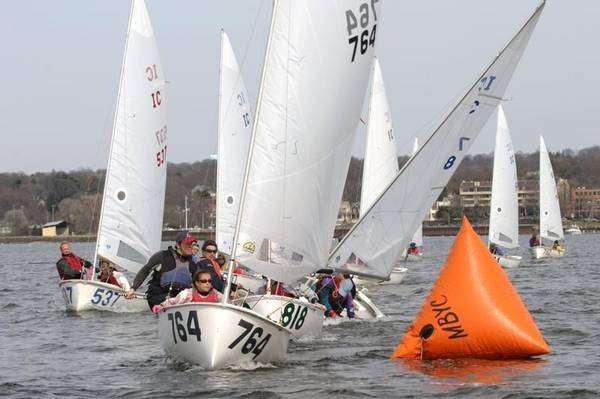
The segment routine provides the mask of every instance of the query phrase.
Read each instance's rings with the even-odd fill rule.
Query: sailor
[[[166,298],[176,296],[181,290],[192,287],[192,275],[197,270],[197,266],[192,259],[192,246],[195,240],[191,233],[187,231],[179,231],[175,238],[175,247],[170,246],[165,250],[159,251],[152,255],[148,261],[139,271],[136,275],[132,287],[125,295],[126,298],[133,298],[135,290],[139,288],[150,273],[152,272],[152,276],[148,284],[147,299],[150,310],[155,305],[162,303]]]
[[[115,268],[111,266],[110,262],[106,259],[100,258],[99,265],[100,263],[100,272],[98,276],[98,281],[118,286],[119,287],[126,291],[130,290],[130,285],[126,277],[122,273],[118,272]]]
[[[192,258],[195,263],[196,263],[199,261],[200,257],[200,252],[199,254],[200,248],[200,247],[197,241],[195,241],[192,245]]]
[[[196,272],[193,277],[193,287],[183,290],[175,297],[165,299],[162,303],[153,306],[152,309],[153,313],[159,313],[161,309],[173,305],[194,302],[204,302],[215,303],[220,301],[222,297],[221,293],[217,291],[212,287],[211,272],[201,270]]]
[[[494,243],[490,243],[489,248],[490,253],[494,255],[500,256],[504,256],[504,251]]]
[[[71,252],[70,245],[68,241],[62,241],[60,244],[61,257],[56,264],[57,270],[61,280],[74,279],[81,279],[91,272],[92,263],[78,256]]]
[[[531,237],[529,241],[529,246],[532,247],[540,246],[540,242],[538,238],[537,239],[537,234],[534,232]]]
[[[555,240],[552,247],[553,250],[560,251],[562,250],[562,248],[558,240]]]
[[[418,255],[420,251],[415,242],[411,242],[407,251],[407,254]]]
[[[354,318],[355,316],[353,302],[353,297],[352,293],[355,288],[353,281],[348,273],[344,273],[341,277],[338,277],[337,289],[337,302],[340,306],[340,308],[346,309],[346,313],[349,318]],[[336,293],[336,291],[334,291],[334,296]]]
[[[319,299],[319,303],[325,307],[325,317],[336,317],[337,313],[330,299],[333,295],[336,289],[334,280],[332,276],[327,275],[322,277],[318,283],[317,292]]]
[[[224,288],[224,283],[221,268],[219,264],[216,260],[218,251],[218,246],[214,240],[205,240],[202,245],[202,254],[197,263],[198,270],[205,270],[211,273],[213,287],[218,291],[222,293]]]

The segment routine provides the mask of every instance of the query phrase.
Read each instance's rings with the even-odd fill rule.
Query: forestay
[[[166,177],[167,128],[165,104],[165,80],[149,16],[143,0],[133,0],[132,6],[113,131],[104,192],[96,254],[132,272],[137,272],[153,252],[160,249]]]
[[[244,176],[244,169],[247,163],[252,127],[252,115],[248,95],[242,78],[240,69],[227,34],[222,30],[221,37],[220,82],[219,99],[218,148],[217,192],[216,211],[216,239],[220,251],[230,254],[237,219]]]
[[[556,185],[552,167],[546,146],[543,137],[540,135],[540,178],[539,182],[540,202],[540,236],[549,240],[562,240],[564,237],[559,203]]]
[[[361,1],[355,0],[317,1],[279,0],[275,2],[273,18],[265,62],[243,198],[235,259],[255,271],[276,280],[287,282],[295,281],[325,264],[333,234],[357,125],[359,119],[373,57],[377,26],[380,16],[379,0]]]
[[[507,123],[501,104],[498,108],[498,118],[495,145],[491,203],[490,210],[489,241],[506,248],[518,248],[518,183],[514,151]]]
[[[398,164],[396,143],[393,128],[393,122],[378,59],[374,59],[369,108],[366,147],[364,160],[360,208],[361,215],[365,212],[395,177],[399,170]]]
[[[375,277],[387,278],[418,225],[425,216],[430,206],[435,201],[462,160],[487,120],[500,101],[529,40],[544,5],[543,2],[507,46],[468,90],[420,149],[404,166],[393,182],[353,227],[330,256],[329,266],[339,269],[347,269]],[[346,263],[353,253],[361,262]]]

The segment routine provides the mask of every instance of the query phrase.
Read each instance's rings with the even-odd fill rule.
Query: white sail
[[[143,0],[133,0],[123,64],[108,164],[98,236],[96,254],[132,272],[137,272],[153,252],[160,250],[166,177],[167,128],[165,102],[165,79],[149,16]]]
[[[529,40],[544,5],[542,3],[506,47],[468,90],[465,94],[414,156],[405,164],[393,182],[353,227],[331,255],[329,266],[338,269],[349,269],[354,272],[376,277],[388,277],[402,252],[407,246],[414,232],[425,216],[430,206],[438,197],[488,119],[500,101]],[[353,253],[362,262],[346,262]]]
[[[380,1],[367,2],[354,0],[320,1],[280,0],[274,2],[274,11],[262,80],[243,196],[235,259],[257,272],[276,280],[287,282],[295,281],[324,265],[328,256],[351,154],[352,145],[364,98],[373,57],[377,26],[380,16]]]
[[[417,247],[422,247],[423,245],[423,225],[422,221],[420,222],[411,240],[411,242],[415,243]],[[415,137],[413,145],[412,156],[413,156],[417,153],[419,148],[418,139],[419,138]]]
[[[242,78],[240,69],[228,37],[226,33],[222,30],[221,38],[220,84],[219,107],[218,138],[217,198],[216,203],[216,239],[220,251],[230,254],[238,213],[241,193],[249,149],[252,127],[252,118],[249,98]]]
[[[519,221],[518,206],[518,183],[514,151],[507,123],[503,109],[500,104],[498,112],[497,130],[496,134],[492,186],[492,192],[490,208],[489,237],[490,242],[506,248],[518,248],[518,225]]]
[[[399,171],[396,145],[390,108],[388,102],[379,62],[376,58],[373,64],[373,69],[370,98],[366,146],[363,169],[360,210],[361,215],[365,212],[395,177]]]
[[[549,240],[562,240],[564,236],[557,189],[552,167],[546,146],[543,137],[540,135],[540,177],[539,181],[540,203],[540,236]]]

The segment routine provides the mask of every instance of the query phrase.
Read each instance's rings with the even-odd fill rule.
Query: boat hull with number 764
[[[209,369],[219,369],[229,366],[253,362],[262,364],[279,362],[284,359],[291,335],[290,331],[248,309],[230,304],[216,303],[188,303],[166,307],[159,315],[159,338],[161,348],[171,357]]]
[[[137,296],[131,299],[124,298],[125,291],[121,288],[117,286],[97,281],[73,279],[69,280],[64,280],[59,283],[59,287],[65,300],[66,310],[75,312],[92,310],[101,311],[108,311],[120,313],[133,312],[142,312],[148,310],[148,305],[146,299],[142,296]]]

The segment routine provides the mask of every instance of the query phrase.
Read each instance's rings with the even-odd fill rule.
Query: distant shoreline
[[[74,235],[50,237],[34,236],[6,236],[0,237],[0,243],[20,243],[43,242],[59,242],[65,240],[72,242],[95,242],[96,234],[90,235]],[[423,226],[423,232],[424,236],[452,236],[456,235],[461,225],[449,225],[447,226]],[[574,223],[581,227],[586,232],[596,232],[600,231],[600,223]],[[214,231],[192,231],[192,234],[199,240],[214,239]],[[162,241],[173,241],[176,233],[180,230],[163,231]],[[526,224],[528,225],[521,225],[519,229],[519,234],[530,234],[537,225]],[[349,230],[351,226],[338,226],[335,231],[335,237],[341,237]],[[477,225],[473,226],[478,234],[483,235],[487,235],[488,229],[488,225]],[[570,224],[565,224],[564,229],[570,227]]]

